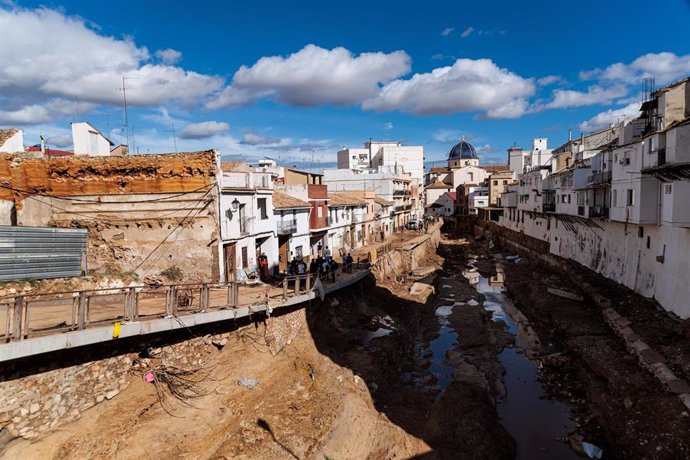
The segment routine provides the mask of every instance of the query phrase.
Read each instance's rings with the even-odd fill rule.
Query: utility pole
[[[130,137],[128,121],[128,111],[126,93],[126,79],[131,79],[134,77],[130,77],[122,76],[122,87],[124,108],[125,123],[124,125],[126,133],[126,137],[128,148],[130,141]]]

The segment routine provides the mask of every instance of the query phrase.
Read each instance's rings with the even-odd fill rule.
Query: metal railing
[[[556,210],[556,204],[554,203],[544,203],[543,206],[543,212],[555,212]]]
[[[591,185],[599,184],[603,184],[610,183],[612,179],[612,171],[611,170],[607,171],[596,172],[588,176],[587,182]]]
[[[278,235],[286,235],[296,233],[297,229],[297,220],[291,220],[289,221],[278,221],[277,230]]]
[[[136,322],[168,317],[177,317],[181,314],[190,314],[244,307],[260,304],[268,304],[269,300],[286,300],[291,297],[305,294],[313,289],[315,280],[319,276],[325,284],[331,279],[336,279],[348,271],[346,266],[342,265],[333,273],[314,273],[286,277],[276,285],[267,284],[243,288],[237,282],[225,283],[184,284],[153,286],[142,286],[43,293],[20,293],[10,296],[0,297],[0,341],[5,343],[37,337],[110,325],[116,322]],[[367,264],[356,262],[351,268],[359,270],[368,268]]]

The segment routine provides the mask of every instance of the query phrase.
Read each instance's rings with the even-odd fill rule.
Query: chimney
[[[40,138],[41,144],[41,154],[44,155],[45,155],[46,151],[45,139],[41,134]]]

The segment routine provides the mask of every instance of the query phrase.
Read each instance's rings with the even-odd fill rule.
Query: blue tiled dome
[[[476,151],[474,147],[463,138],[449,151],[449,160],[458,159],[478,159]]]

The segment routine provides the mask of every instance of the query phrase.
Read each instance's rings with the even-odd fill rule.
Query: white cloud
[[[394,128],[394,124],[391,122],[387,122],[385,123],[384,124],[384,130],[392,130]]]
[[[446,37],[450,35],[455,29],[454,27],[447,27],[449,28],[445,28],[441,33],[441,35]]]
[[[241,141],[240,140],[240,144],[247,145],[275,145],[281,143],[281,139],[265,136],[250,132],[245,132]]]
[[[461,35],[461,38],[466,38],[470,36],[474,31],[475,30],[474,28],[470,26],[463,31]]]
[[[606,88],[596,85],[591,85],[585,92],[570,90],[557,89],[553,91],[553,100],[546,104],[534,107],[536,111],[547,109],[554,109],[602,104],[609,104],[614,100],[628,95],[628,89],[622,85],[616,85]]]
[[[433,134],[433,139],[441,143],[449,144],[453,144],[457,143],[460,139],[461,135],[460,131],[456,130],[441,129],[437,131]]]
[[[600,113],[588,120],[580,124],[579,128],[581,132],[591,132],[608,127],[612,123],[617,123],[637,117],[639,114],[640,103],[636,102],[621,108],[608,110]]]
[[[131,38],[120,39],[104,35],[80,18],[66,15],[60,11],[43,8],[33,10],[18,8],[0,8],[0,70],[0,93],[5,99],[3,103],[5,112],[14,112],[14,118],[20,119],[22,114],[34,114],[33,123],[48,119],[56,115],[48,108],[41,109],[49,100],[65,98],[72,100],[78,96],[81,106],[88,104],[122,104],[122,77],[126,75],[128,104],[135,106],[147,106],[178,102],[191,105],[222,88],[223,79],[201,74],[165,64],[153,64],[148,49],[136,45]],[[167,60],[174,57],[173,50],[163,50]]]
[[[478,154],[486,154],[495,153],[499,151],[497,148],[489,144],[485,144],[481,146],[475,146],[475,149]]]
[[[632,84],[640,84],[644,78],[655,78],[657,84],[665,84],[690,75],[690,54],[679,56],[670,52],[663,52],[659,53],[649,53],[639,57],[630,63],[626,64],[620,62],[610,65],[603,70],[598,68],[592,70],[580,72],[580,78],[583,80],[596,79],[608,81],[617,81]]]
[[[160,59],[163,63],[167,65],[171,65],[176,63],[180,61],[182,57],[182,52],[178,51],[171,48],[163,49],[155,51],[155,56]]]
[[[51,146],[52,145],[62,148],[72,146],[73,142],[73,138],[71,134],[59,134],[48,137],[46,140],[47,145]]]
[[[179,136],[184,139],[202,139],[225,133],[225,132],[229,131],[230,127],[228,123],[213,121],[207,121],[198,123],[190,124],[184,127]]]
[[[554,84],[563,82],[563,80],[560,76],[552,75],[548,75],[550,76],[543,77],[538,79],[537,82],[540,86],[546,86]]]
[[[497,66],[490,59],[458,59],[453,65],[434,69],[431,73],[417,74],[406,80],[397,80],[387,83],[382,89],[379,95],[364,102],[362,108],[375,111],[398,110],[422,115],[480,111],[488,118],[516,118],[523,114],[527,106],[527,98],[535,93],[535,85],[532,79],[525,79],[516,74]]]
[[[340,47],[329,50],[310,44],[299,51],[286,57],[279,56],[263,57],[251,67],[243,66],[233,75],[232,84],[224,89],[215,100],[208,103],[207,107],[213,109],[248,104],[265,97],[272,97],[281,102],[297,106],[313,106],[322,104],[349,105],[358,103],[375,95],[379,89],[379,85],[410,72],[410,58],[403,50],[390,53],[365,53],[355,56],[347,49]]]

